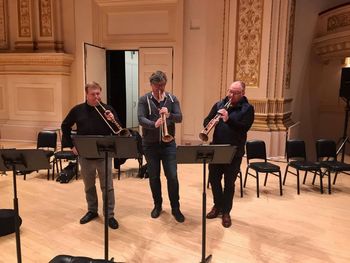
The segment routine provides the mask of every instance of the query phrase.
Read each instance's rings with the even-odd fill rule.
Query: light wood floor
[[[292,263],[299,262],[350,262],[350,177],[341,173],[331,195],[320,194],[318,185],[311,186],[311,175],[306,184],[302,186],[300,196],[296,192],[296,177],[288,175],[283,197],[279,196],[277,178],[270,177],[265,188],[261,183],[261,196],[257,199],[254,178],[249,178],[244,193],[244,198],[239,198],[239,184],[236,184],[236,195],[232,212],[233,226],[227,230],[221,226],[221,219],[207,220],[207,255],[213,254],[212,262],[268,262],[275,263],[288,262]],[[199,262],[201,258],[202,165],[178,165],[178,171],[180,185],[181,207],[187,221],[182,224],[176,222],[171,214],[163,175],[163,207],[164,211],[158,219],[151,219],[152,200],[147,180],[136,178],[137,164],[136,160],[128,160],[122,167],[122,176],[120,181],[113,179],[116,192],[116,216],[120,225],[119,230],[109,230],[109,255],[117,261],[132,262]],[[45,170],[39,173],[28,175],[25,182],[21,176],[17,176],[19,206],[22,219],[21,234],[22,262],[26,263],[35,262],[47,262],[55,256],[61,254],[99,258],[104,258],[104,232],[102,216],[86,225],[79,225],[79,219],[86,213],[86,205],[82,179],[65,184],[47,180]],[[16,251],[15,234],[0,237],[0,262],[9,263],[16,262]],[[0,176],[0,208],[13,208],[12,176],[9,172],[7,176]],[[209,190],[207,210],[212,206],[212,196]],[[17,148],[26,148],[26,144],[16,144]],[[245,158],[241,169],[245,171]],[[284,172],[284,164],[276,163],[282,166]],[[4,148],[10,146],[3,143]]]

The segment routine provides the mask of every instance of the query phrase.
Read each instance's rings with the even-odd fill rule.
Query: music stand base
[[[201,263],[207,263],[211,262],[212,258],[212,255],[210,255],[206,257],[205,260],[200,262]]]

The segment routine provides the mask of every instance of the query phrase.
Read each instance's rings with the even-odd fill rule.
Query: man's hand
[[[73,147],[72,150],[75,155],[79,155],[78,154],[76,147]]]
[[[220,109],[219,111],[218,109],[218,113],[222,116],[221,117],[225,123],[226,121],[227,123],[228,117],[228,113],[226,109]]]

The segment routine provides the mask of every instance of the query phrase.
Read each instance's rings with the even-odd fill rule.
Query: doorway
[[[111,105],[115,109],[118,114],[119,120],[122,126],[128,128],[137,129],[138,125],[137,112],[137,105],[139,94],[138,78],[139,74],[138,69],[138,50],[107,50],[106,53],[107,77],[107,103]]]

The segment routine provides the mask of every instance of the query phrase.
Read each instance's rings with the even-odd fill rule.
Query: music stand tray
[[[105,261],[108,262],[108,214],[108,196],[107,192],[108,178],[108,158],[135,158],[138,156],[137,141],[135,137],[110,136],[92,135],[72,135],[73,142],[78,152],[78,155],[85,158],[100,158],[105,159],[105,183],[104,206],[104,217],[105,251]]]
[[[19,210],[17,194],[17,190],[16,177],[17,171],[29,171],[45,169],[49,169],[50,167],[49,161],[45,154],[44,150],[40,149],[0,149],[0,171],[12,171],[13,173],[14,204],[15,216],[15,224],[16,242],[17,262],[22,263],[21,256],[20,234],[19,229]]]
[[[187,146],[177,146],[177,162],[180,163],[186,164],[203,163],[203,182],[202,205],[202,257],[200,263],[206,263],[211,261],[213,255],[206,256],[206,197],[206,163],[219,164],[230,164],[236,152],[237,147],[230,145],[222,145],[209,145]]]

